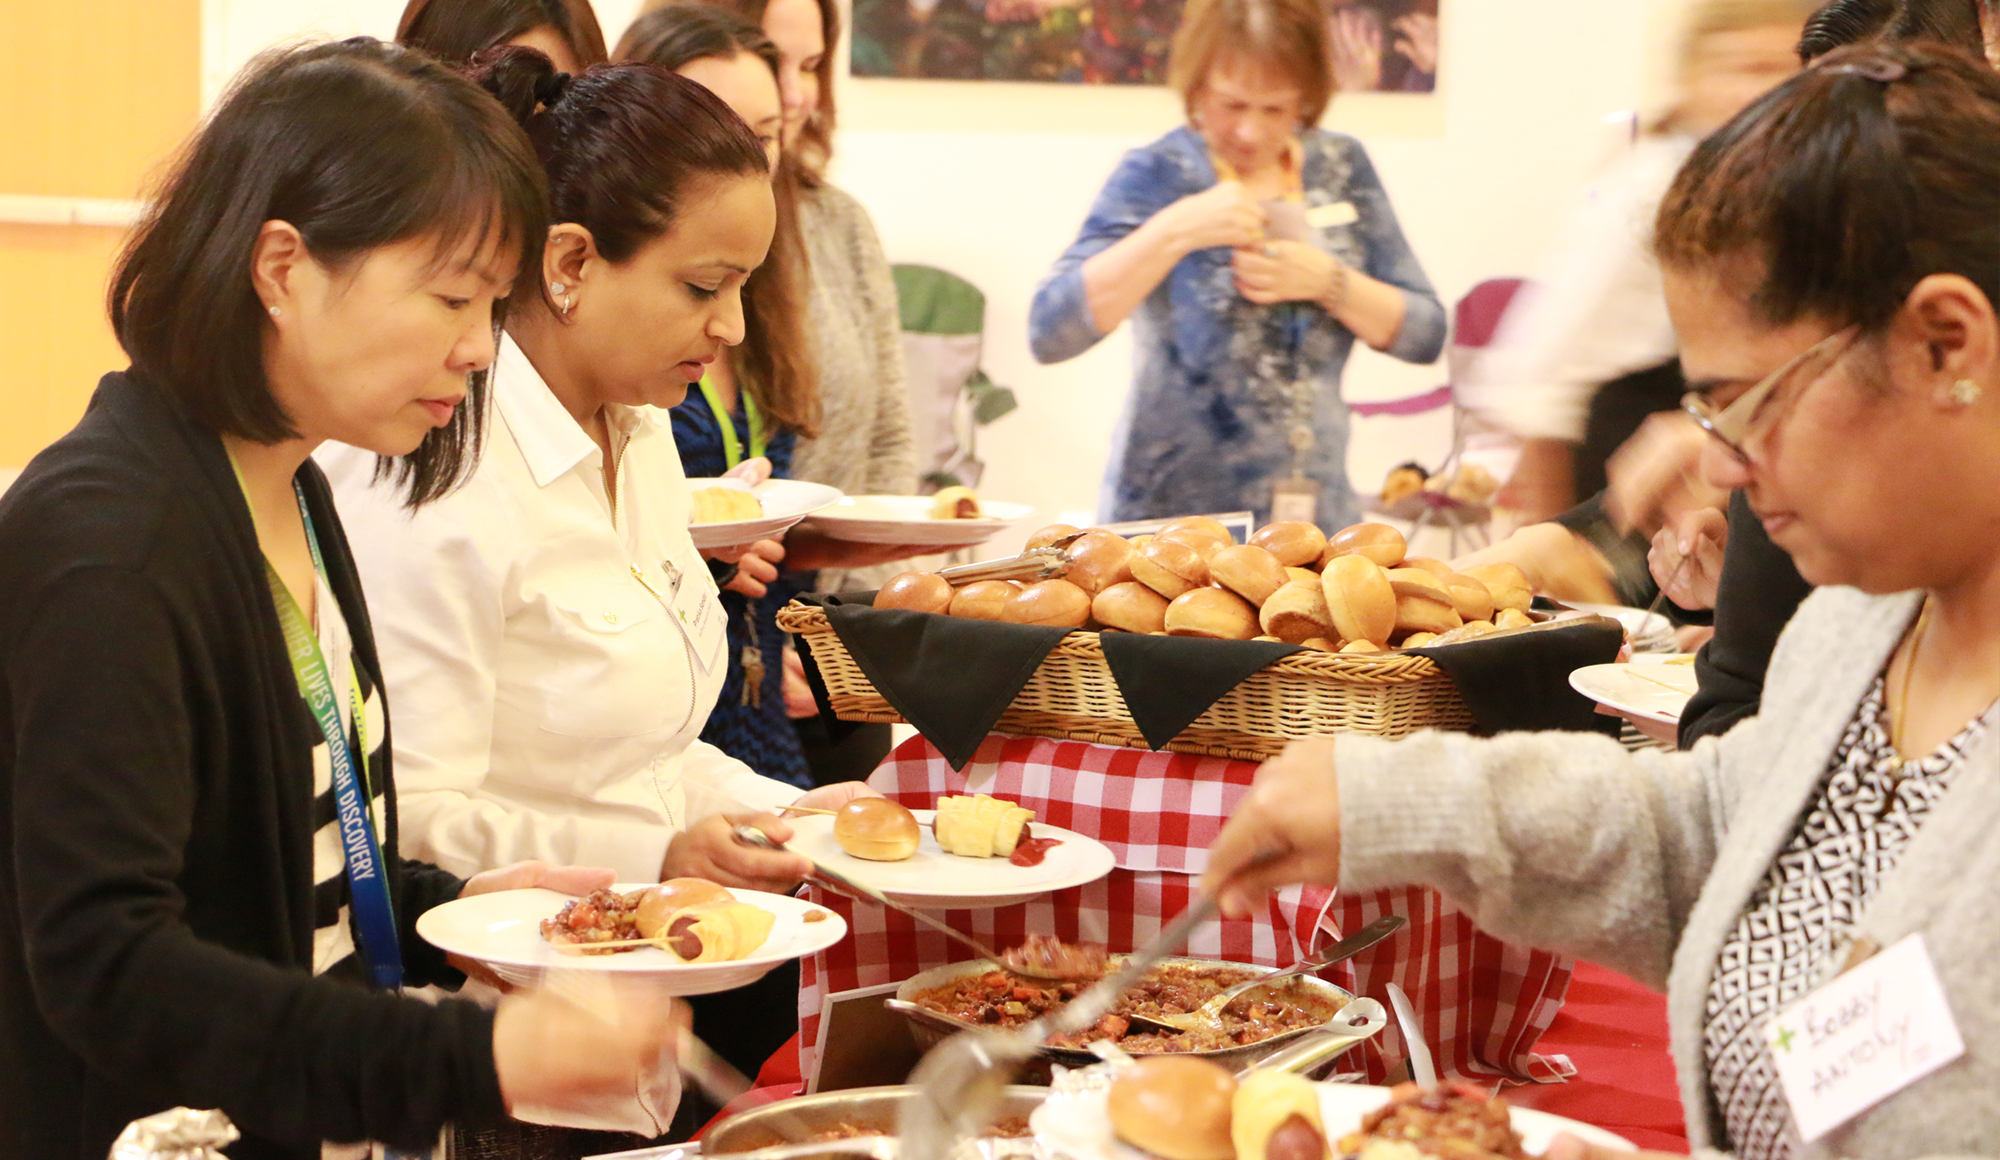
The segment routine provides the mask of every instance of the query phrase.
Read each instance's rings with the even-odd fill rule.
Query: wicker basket
[[[1293,738],[1352,731],[1392,738],[1427,728],[1466,730],[1473,725],[1473,715],[1449,677],[1426,657],[1398,654],[1377,657],[1308,651],[1289,656],[1255,673],[1222,698],[1164,748],[1179,752],[1252,760],[1272,758]],[[1096,633],[1078,632],[1067,636],[1052,650],[995,725],[996,731],[1143,748],[1148,747],[1115,683]],[[849,721],[898,722],[904,720],[875,689],[838,637],[821,608],[794,603],[778,612],[778,626],[807,640],[836,716]]]

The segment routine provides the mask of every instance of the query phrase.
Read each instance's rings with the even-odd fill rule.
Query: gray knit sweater
[[[1870,597],[1850,589],[1826,589],[1809,598],[1779,641],[1759,716],[1687,753],[1628,752],[1608,738],[1568,734],[1516,734],[1487,739],[1429,732],[1399,741],[1344,737],[1337,748],[1343,821],[1342,886],[1355,891],[1412,883],[1432,886],[1466,906],[1482,928],[1504,939],[1573,953],[1667,989],[1672,1038],[1692,1146],[1710,1147],[1723,1138],[1704,1068],[1701,1037],[1708,984],[1723,940],[1816,792],[1841,735],[1915,615],[1917,595]],[[1977,742],[1953,788],[1906,849],[1855,933],[1884,946],[1923,931],[1968,1054],[1873,1107],[1805,1150],[1804,1157],[1909,1157],[2000,1154],[2000,729]]]
[[[792,477],[830,485],[848,494],[910,494],[916,490],[915,463],[896,290],[882,246],[865,209],[849,193],[825,184],[800,197],[799,219],[810,262],[809,314],[823,415],[819,437],[798,442],[792,465]],[[875,586],[902,567],[821,572],[818,586],[820,592]]]

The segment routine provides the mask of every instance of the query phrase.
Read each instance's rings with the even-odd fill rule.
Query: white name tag
[[[1350,225],[1358,221],[1358,210],[1351,201],[1343,201],[1307,209],[1306,216],[1308,224],[1317,229],[1324,229]]]
[[[689,565],[666,559],[660,565],[668,580],[668,608],[690,644],[693,654],[704,674],[710,673],[722,654],[726,641],[725,615],[714,582],[706,567],[697,556]]]
[[[1912,935],[1850,970],[1780,1013],[1765,1026],[1764,1034],[1803,1140],[1813,1141],[1879,1102],[1958,1058],[1966,1051],[1921,934]]]

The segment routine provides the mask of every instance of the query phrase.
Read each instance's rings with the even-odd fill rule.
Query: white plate
[[[1636,652],[1659,653],[1670,653],[1678,651],[1672,622],[1661,614],[1624,606],[1569,602],[1565,601],[1564,605],[1579,612],[1605,616],[1618,620],[1623,627]]]
[[[812,515],[814,524],[832,538],[851,542],[961,547],[982,543],[1013,523],[1025,518],[1035,510],[1029,505],[980,499],[983,517],[975,519],[935,519],[930,516],[931,496],[864,495],[844,497]]]
[[[811,514],[840,500],[843,493],[831,486],[795,480],[771,479],[750,490],[763,503],[764,515],[759,519],[690,525],[690,532],[696,547],[702,549],[723,549],[746,545],[781,533]],[[744,488],[739,480],[698,478],[687,480],[692,490],[719,487]]]
[[[1100,1065],[1083,1070],[1097,1075],[1069,1075],[1058,1078],[1048,1098],[1029,1118],[1037,1142],[1067,1160],[1157,1160],[1149,1154],[1119,1141],[1111,1129],[1107,1107],[1109,1076]],[[1522,1108],[1510,1108],[1511,1123],[1523,1140],[1524,1151],[1531,1155],[1542,1155],[1557,1134],[1565,1131],[1591,1144],[1620,1151],[1634,1150],[1632,1143],[1606,1130],[1566,1118]],[[1318,1083],[1322,1119],[1331,1141],[1358,1130],[1363,1116],[1388,1102],[1391,1089],[1363,1085]]]
[[[572,897],[546,889],[523,889],[469,896],[435,907],[417,918],[416,932],[433,946],[484,963],[509,983],[532,986],[550,966],[605,973],[656,984],[670,995],[699,995],[731,990],[755,981],[780,963],[814,953],[841,940],[848,926],[838,914],[800,899],[744,889],[730,890],[738,901],[758,906],[777,916],[773,929],[757,952],[744,960],[696,965],[683,963],[667,951],[649,947],[613,954],[584,956],[561,953],[540,935],[539,922],[555,915]],[[642,888],[646,883],[615,885],[620,893]],[[806,914],[822,912],[825,918],[807,923]]]
[[[1115,865],[1110,848],[1088,837],[1037,821],[1031,823],[1033,837],[1058,839],[1060,844],[1048,850],[1042,864],[1031,867],[1014,866],[1006,857],[974,858],[947,854],[939,847],[930,827],[935,811],[914,810],[921,831],[919,850],[910,858],[897,863],[858,859],[842,851],[832,834],[832,817],[808,816],[789,820],[795,835],[790,847],[863,885],[875,887],[897,903],[927,909],[991,909],[1035,899],[1055,890],[1086,884],[1104,877]]]
[[[1697,689],[1697,678],[1692,664],[1655,663],[1621,663],[1592,665],[1573,671],[1568,680],[1573,689],[1604,706],[1635,718],[1667,726],[1677,725],[1687,703]]]

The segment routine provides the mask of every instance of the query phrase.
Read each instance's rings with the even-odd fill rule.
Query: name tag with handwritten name
[[[1764,1035],[1803,1140],[1813,1141],[1881,1101],[1960,1057],[1966,1051],[1922,935],[1914,934],[1858,965],[1780,1013],[1765,1026]]]
[[[1324,229],[1355,224],[1359,219],[1358,209],[1350,200],[1310,208],[1306,212],[1307,223],[1315,229]]]

